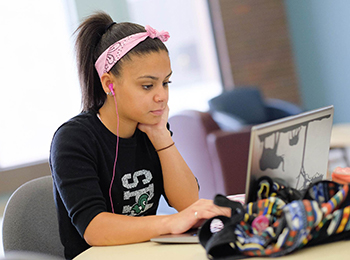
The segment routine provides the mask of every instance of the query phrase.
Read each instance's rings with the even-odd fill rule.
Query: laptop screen
[[[334,110],[333,106],[326,107],[258,125],[252,127],[251,134],[249,155],[247,171],[246,194],[246,202],[250,202],[255,191],[252,191],[253,183],[261,177],[267,176],[273,179],[282,179],[287,186],[301,190],[306,189],[312,183],[327,177],[328,158]]]

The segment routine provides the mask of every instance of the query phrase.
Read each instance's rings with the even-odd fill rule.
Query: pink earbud
[[[108,85],[109,89],[114,97],[114,95],[115,95],[113,87],[113,83],[112,82],[109,86]]]

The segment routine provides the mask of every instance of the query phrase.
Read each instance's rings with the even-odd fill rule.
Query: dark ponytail
[[[121,39],[135,33],[145,32],[144,26],[132,23],[118,23],[114,24],[113,21],[109,15],[103,12],[99,12],[88,17],[77,29],[76,49],[77,63],[80,83],[82,94],[82,110],[85,111],[92,110],[97,112],[102,106],[106,99],[106,95],[103,89],[97,72],[94,65],[98,57],[111,45]],[[130,60],[131,53],[140,55],[152,52],[158,52],[162,50],[168,51],[165,45],[158,39],[147,38],[147,39],[136,46],[126,55],[114,65],[110,72],[116,77],[120,76],[120,69],[124,60]]]

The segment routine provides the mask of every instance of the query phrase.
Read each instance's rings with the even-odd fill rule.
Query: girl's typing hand
[[[174,234],[178,234],[183,233],[187,231],[192,228],[197,228],[202,224],[204,220],[217,216],[222,215],[229,217],[231,216],[231,209],[224,207],[220,207],[214,204],[212,200],[200,199],[187,208],[183,210],[178,213],[171,215],[169,215],[169,220],[166,221],[166,224],[169,224],[170,233]]]

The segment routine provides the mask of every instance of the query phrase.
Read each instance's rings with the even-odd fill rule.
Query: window
[[[169,31],[171,37],[166,43],[169,50],[173,73],[170,88],[170,95],[169,106],[171,115],[181,110],[188,109],[193,109],[204,111],[208,109],[208,105],[207,101],[211,98],[219,94],[222,90],[221,82],[214,41],[210,21],[207,1],[203,0],[175,0],[171,1],[157,0],[127,0],[131,23],[134,22],[144,25],[149,25],[158,30],[164,30]]]
[[[47,160],[51,141],[54,131],[64,122],[80,112],[80,92],[75,61],[72,35],[77,26],[76,11],[74,6],[69,6],[75,1],[67,0],[14,0],[0,2],[0,30],[2,34],[0,73],[1,82],[0,93],[0,168],[6,168],[41,161]],[[184,109],[207,110],[207,100],[221,92],[221,83],[207,5],[207,0],[176,0],[172,1],[156,0],[126,0],[131,21],[145,25],[149,24],[158,30],[166,30],[170,32],[171,38],[166,44],[169,49],[174,73],[172,77],[173,82],[170,87],[170,115]]]
[[[72,45],[72,31],[66,10],[68,2],[60,0],[36,0],[30,1],[24,0],[0,1],[0,29],[2,36],[0,52],[1,59],[0,68],[1,85],[0,90],[0,109],[1,113],[0,138],[0,167],[4,168],[36,161],[47,160],[52,136],[59,125],[80,111],[80,94]]]

